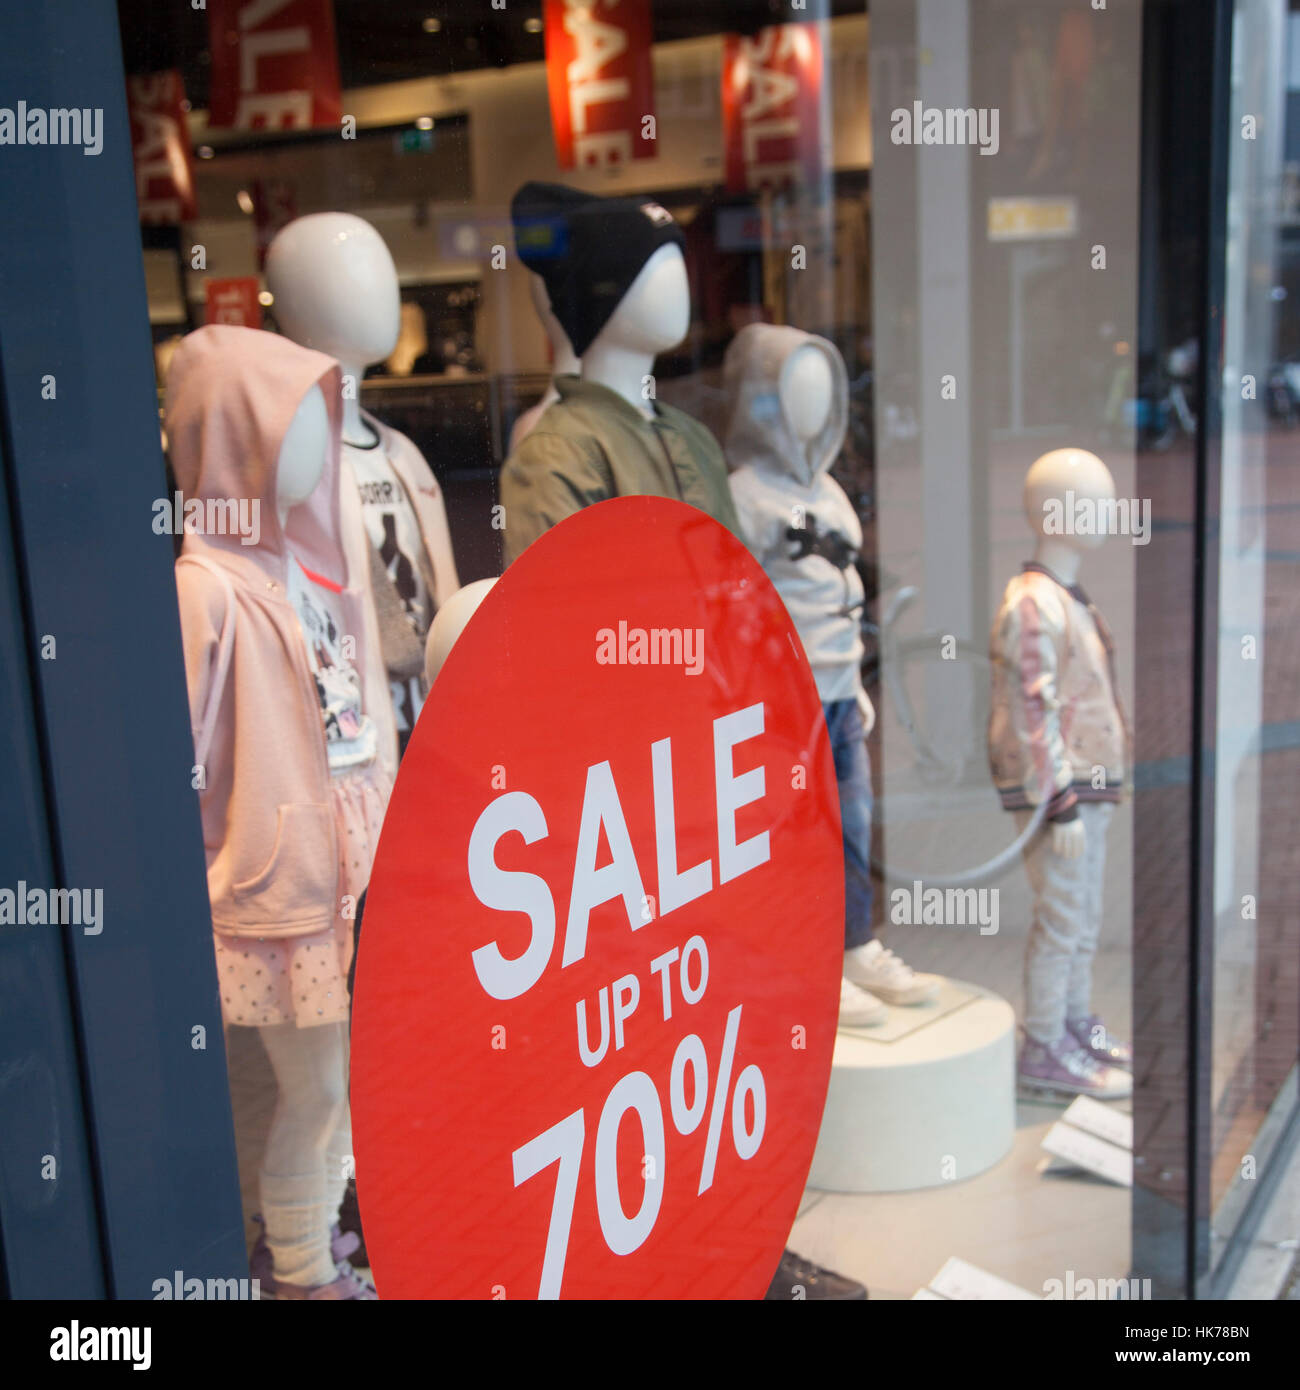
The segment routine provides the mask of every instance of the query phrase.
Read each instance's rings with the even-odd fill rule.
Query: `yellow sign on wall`
[[[1031,197],[990,198],[988,206],[987,228],[989,241],[1008,241],[1068,237],[1077,233],[1077,201],[1073,198]]]

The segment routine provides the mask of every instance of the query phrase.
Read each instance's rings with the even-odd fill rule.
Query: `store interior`
[[[268,244],[291,220],[321,212],[350,212],[375,227],[391,254],[401,288],[401,333],[395,350],[365,373],[362,406],[416,444],[441,485],[461,584],[501,573],[501,536],[491,519],[514,425],[547,391],[552,352],[513,248],[510,201],[526,179],[563,183],[595,193],[653,198],[684,228],[693,309],[688,337],[655,366],[662,398],[724,435],[723,354],[747,323],[789,324],[829,340],[845,360],[850,426],[833,474],[859,513],[868,611],[877,628],[872,755],[876,804],[876,931],[909,965],[955,986],[937,1002],[891,1009],[887,1027],[846,1029],[836,1066],[924,1065],[924,1038],[1002,1000],[1021,1019],[1032,892],[1018,857],[978,882],[997,891],[997,929],[891,920],[892,890],[917,878],[965,877],[1005,852],[1015,836],[990,780],[982,741],[989,717],[988,627],[1005,587],[1034,549],[1020,500],[1027,468],[1046,451],[1071,446],[1103,457],[1120,496],[1132,496],[1142,425],[1136,414],[1138,321],[1140,6],[1115,5],[1122,32],[1095,50],[1073,33],[1060,7],[1007,1],[983,7],[970,70],[971,105],[1000,104],[1012,161],[985,161],[951,149],[925,167],[879,130],[880,113],[925,92],[958,57],[894,35],[889,5],[827,4],[823,85],[829,158],[816,185],[797,189],[729,189],[723,135],[723,33],[770,20],[761,4],[738,18],[689,0],[655,0],[656,157],[590,172],[560,167],[552,135],[540,3],[467,7],[454,0],[334,0],[344,107],[356,133],[219,130],[208,124],[209,48],[203,14],[123,0],[119,6],[128,77],[174,69],[184,77],[197,209],[181,227],[145,227],[143,252],[160,392],[177,342],[205,319],[209,280],[257,279],[264,328],[280,327],[263,265]],[[974,1127],[1004,1128],[985,1161],[916,1159],[916,1180],[867,1191],[809,1187],[789,1243],[803,1255],[865,1283],[875,1299],[923,1297],[952,1257],[1039,1298],[1052,1280],[1126,1280],[1132,1271],[1131,1171],[1107,1176],[1046,1151],[1069,1100],[1016,1092],[1008,1073]],[[1092,1007],[1117,1038],[1132,1037],[1134,870],[1132,804],[1119,804],[1110,829]],[[228,1029],[231,1089],[250,1247],[256,1235],[257,1172],[276,1089],[254,1028]],[[1114,635],[1119,694],[1134,709],[1137,552],[1115,538],[1080,576]],[[1184,440],[1161,441],[1168,496],[1179,496]],[[916,663],[928,638],[952,637],[967,660]],[[870,1143],[906,1152],[912,1137],[873,1114]],[[898,705],[903,683],[940,771]],[[1097,242],[1109,250],[1104,290],[1088,257]],[[847,1148],[866,1141],[850,1122],[834,1140]],[[1086,154],[1105,144],[1104,166]]]

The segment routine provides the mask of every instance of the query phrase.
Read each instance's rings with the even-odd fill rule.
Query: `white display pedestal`
[[[837,1037],[827,1104],[807,1186],[820,1190],[850,1193],[906,1191],[936,1186],[974,1176],[996,1164],[1011,1148],[1015,1127],[1015,1015],[1010,1005],[997,995],[960,981],[945,980],[937,999],[927,1005],[891,1009],[889,1021],[877,1027],[841,1030]]]

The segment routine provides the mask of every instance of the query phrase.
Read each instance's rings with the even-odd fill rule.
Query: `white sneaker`
[[[842,978],[839,1017],[839,1024],[843,1027],[873,1026],[882,1022],[888,1017],[888,1009],[884,1003],[846,978]]]
[[[940,976],[916,973],[891,951],[883,947],[877,939],[845,952],[844,976],[859,987],[894,1005],[913,1005],[929,1001],[937,994],[941,980]]]

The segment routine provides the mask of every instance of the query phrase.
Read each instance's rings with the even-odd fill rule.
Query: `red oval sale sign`
[[[382,1298],[761,1298],[788,1238],[811,1160],[830,1073],[843,945],[843,874],[836,781],[821,706],[796,633],[776,592],[742,544],[704,513],[671,500],[628,497],[583,510],[531,545],[491,591],[444,664],[408,748],[383,831],[365,912],[352,1031],[352,1097],[359,1196],[376,1285]]]

